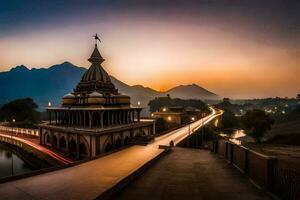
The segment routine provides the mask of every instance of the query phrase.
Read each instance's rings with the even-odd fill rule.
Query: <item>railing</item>
[[[30,129],[20,128],[14,127],[0,126],[0,131],[12,132],[13,133],[18,134],[22,134],[31,136],[35,136],[37,137],[39,136],[39,132],[38,129]]]
[[[292,200],[296,200],[300,199],[300,173],[288,168],[289,167],[285,166],[278,164],[274,166],[273,171],[273,188],[272,192],[282,199]]]
[[[212,151],[218,154],[223,157],[231,163],[238,169],[242,172],[246,174],[256,185],[264,189],[271,191],[279,197],[286,200],[293,200],[300,199],[300,173],[292,169],[277,162],[277,158],[272,156],[267,156],[251,150],[242,146],[235,144],[225,140],[219,140],[213,142],[212,147]]]

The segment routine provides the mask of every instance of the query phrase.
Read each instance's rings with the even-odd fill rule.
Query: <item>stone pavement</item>
[[[159,160],[153,165],[142,175],[113,197],[114,200],[221,200],[225,199],[232,200],[257,200],[274,199],[268,194],[259,190],[251,183],[247,177],[225,161],[225,160],[206,150],[189,149],[179,148],[174,148],[172,152]]]

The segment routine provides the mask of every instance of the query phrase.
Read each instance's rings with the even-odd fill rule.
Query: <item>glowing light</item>
[[[48,105],[49,108],[50,106],[51,108],[52,104],[49,100]]]
[[[286,114],[285,109],[284,111],[283,109],[282,114]]]
[[[191,120],[194,121],[195,119],[195,117],[192,117]]]
[[[152,112],[151,117],[154,117],[154,114]]]
[[[164,112],[168,109],[165,108],[163,108],[163,112]]]
[[[15,123],[17,121],[14,119],[12,119],[12,122]]]
[[[216,118],[214,125],[216,128],[218,125],[219,120]]]
[[[137,105],[140,106],[141,102],[139,101],[138,100]]]
[[[172,120],[171,116],[168,116],[168,120],[171,121]]]

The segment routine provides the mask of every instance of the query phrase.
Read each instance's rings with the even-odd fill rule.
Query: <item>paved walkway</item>
[[[36,176],[15,181],[2,184],[0,184],[0,200],[15,200],[20,199],[25,200],[29,199],[58,200],[77,200],[94,199],[99,195],[139,168],[145,163],[160,154],[163,150],[149,146],[134,146],[123,150],[93,161],[87,162],[73,167],[55,171]]]
[[[187,149],[181,148],[175,148],[174,151],[159,160],[141,176],[114,197],[114,200],[133,200],[137,199],[148,200],[220,200],[226,199],[231,200],[258,200],[273,199],[253,186],[246,176],[245,176],[223,159],[220,158],[206,150]]]

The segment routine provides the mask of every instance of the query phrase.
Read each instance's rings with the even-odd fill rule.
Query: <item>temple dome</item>
[[[96,91],[92,92],[90,95],[89,93],[89,97],[95,97],[93,98],[98,97],[102,97],[104,96],[100,93]]]
[[[103,68],[101,65],[92,64],[92,65],[85,73],[82,77],[82,80],[80,81],[87,82],[95,81],[102,82],[111,82],[110,78],[108,74]]]
[[[64,94],[63,99],[71,98],[75,98],[75,96],[73,94],[69,93],[65,95]]]

